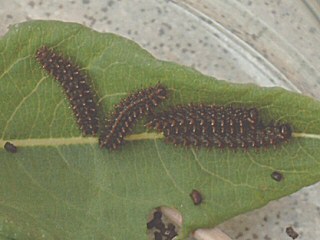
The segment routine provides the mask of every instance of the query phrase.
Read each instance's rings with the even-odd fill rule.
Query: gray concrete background
[[[262,1],[236,0],[112,0],[105,1],[93,0],[56,0],[52,1],[36,0],[0,0],[0,35],[4,35],[7,31],[9,25],[32,19],[45,19],[69,21],[81,23],[101,32],[111,32],[124,36],[137,42],[159,59],[172,61],[192,67],[206,74],[234,82],[251,82],[263,86],[279,86],[320,99],[320,43],[320,5],[318,0],[266,0]],[[292,195],[270,203],[263,208],[234,218],[218,226],[233,239],[247,240],[260,239],[268,240],[273,239],[290,239],[285,232],[286,226],[292,226],[300,235],[298,239],[320,239],[320,183],[303,189]]]

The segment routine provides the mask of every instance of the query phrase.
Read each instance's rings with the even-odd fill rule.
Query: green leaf
[[[131,41],[109,33],[98,33],[78,24],[49,21],[32,21],[13,26],[0,41],[0,142],[2,146],[8,139],[18,147],[16,155],[0,149],[0,239],[147,239],[146,221],[152,209],[159,206],[174,207],[183,214],[182,238],[195,228],[213,226],[236,215],[262,206],[273,200],[292,193],[320,180],[320,103],[312,99],[277,88],[262,88],[252,85],[238,85],[216,80],[189,68],[155,59],[147,52]],[[122,98],[132,91],[153,85],[160,81],[170,89],[170,97],[165,106],[183,103],[198,102],[249,107],[255,106],[260,110],[264,123],[273,120],[290,123],[294,130],[294,138],[288,143],[275,148],[253,150],[187,149],[166,144],[157,134],[146,132],[141,123],[122,150],[112,152],[98,147],[97,138],[82,138],[72,112],[59,84],[44,72],[35,59],[35,51],[43,45],[47,45],[70,57],[84,69],[89,76],[100,100],[101,118]],[[189,195],[193,188],[199,190],[204,198],[203,204],[195,207]],[[284,174],[285,180],[277,183],[269,175],[276,170]]]

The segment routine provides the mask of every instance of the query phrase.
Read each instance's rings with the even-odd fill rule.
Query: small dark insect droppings
[[[133,127],[137,120],[147,115],[151,114],[154,110],[161,102],[167,98],[167,89],[162,85],[158,83],[156,86],[145,89],[140,90],[131,94],[127,97],[121,100],[120,104],[115,106],[114,112],[108,117],[106,121],[107,123],[100,136],[99,141],[100,147],[104,147],[113,150],[117,149],[124,144],[124,140],[125,136],[131,133]]]
[[[242,148],[248,149],[250,147],[256,148],[272,146],[278,145],[284,142],[291,138],[292,130],[290,124],[280,124],[272,122],[265,127],[259,118],[259,111],[255,108],[239,108],[200,104],[189,104],[187,105],[180,105],[175,107],[168,111],[160,112],[151,116],[146,124],[146,127],[162,132],[165,137],[167,142],[171,142],[175,145],[202,147],[233,148],[231,149]]]
[[[4,149],[9,152],[12,153],[16,153],[17,151],[17,147],[13,144],[9,142],[6,142],[4,145]]]
[[[162,215],[161,211],[157,210],[153,215],[153,219],[148,222],[147,225],[147,229],[152,229],[154,227],[160,230],[163,229],[164,229],[164,225],[161,219]]]
[[[53,51],[53,50],[45,46],[43,46],[37,50],[36,55],[37,60],[47,72],[51,74],[62,86],[67,97],[68,98],[80,129],[82,130],[83,135],[93,135],[97,134],[98,130],[98,124],[97,105],[95,99],[95,95],[88,83],[88,78],[85,74],[81,72],[80,68],[69,60]]]
[[[157,230],[154,230],[154,238],[155,240],[159,239],[170,240],[174,238],[174,237],[178,235],[176,231],[175,230],[175,226],[171,223],[165,224],[162,219],[162,213],[160,210],[156,210],[158,211],[154,212],[152,220],[150,220],[147,224],[147,229],[151,229],[155,228]]]
[[[167,228],[166,228],[164,233],[162,234],[167,237],[168,240],[170,240],[174,238],[174,237],[178,235],[176,231],[175,230],[175,226],[171,223],[170,222],[167,226]]]
[[[161,232],[154,232],[154,239],[157,240],[162,240],[162,236]]]
[[[286,230],[287,235],[293,239],[295,239],[300,235],[296,232],[295,231],[292,227],[287,227]]]
[[[272,179],[273,179],[278,182],[282,181],[283,179],[284,178],[282,173],[278,171],[274,171],[274,173],[273,171],[271,175]]]
[[[194,189],[193,189],[191,193],[190,192],[190,196],[194,204],[195,205],[199,205],[201,204],[203,200],[202,196],[200,192]]]

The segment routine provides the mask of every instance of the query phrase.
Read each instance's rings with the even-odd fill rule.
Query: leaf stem
[[[307,138],[320,139],[320,135],[319,134],[315,134],[301,133],[293,133],[292,136],[294,137]]]
[[[98,144],[98,141],[96,137],[71,137],[69,138],[54,138],[32,139],[16,139],[4,140],[0,140],[0,146],[4,146],[4,145],[7,141],[12,142],[15,146],[22,147],[46,146],[72,145],[85,144]],[[145,140],[152,139],[158,139],[163,138],[163,134],[153,133],[142,133],[140,134],[133,134],[127,137],[126,140],[129,141]]]

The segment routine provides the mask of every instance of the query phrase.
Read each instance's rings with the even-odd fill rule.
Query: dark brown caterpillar
[[[156,86],[145,89],[135,92],[124,99],[119,103],[121,104],[115,106],[115,110],[107,120],[105,128],[100,136],[99,141],[100,147],[104,147],[110,149],[118,149],[124,142],[124,137],[130,133],[136,121],[146,115],[151,114],[154,110],[161,102],[167,98],[167,90],[162,84],[157,84]]]
[[[222,134],[226,133],[234,135],[238,133],[244,134],[247,131],[256,129],[260,123],[258,110],[254,108],[248,109],[244,109],[211,105],[206,105],[202,104],[196,105],[190,104],[186,106],[180,105],[168,111],[160,113],[152,117],[152,119],[145,125],[149,128],[153,128],[164,132],[165,137],[173,134],[178,135],[190,133],[200,134],[203,133]]]
[[[47,72],[51,74],[62,86],[67,97],[68,98],[75,116],[76,116],[77,122],[81,130],[83,135],[93,135],[97,134],[98,130],[98,123],[97,106],[96,102],[94,98],[95,95],[91,89],[87,81],[87,76],[81,72],[79,67],[67,59],[46,46],[44,46],[37,50],[36,55],[37,60]]]
[[[152,116],[146,125],[148,128],[155,129],[163,133],[167,141],[171,142],[176,145],[204,147],[215,147],[222,148],[226,147],[233,148],[245,148],[252,147],[256,148],[277,145],[288,140],[291,136],[292,131],[290,125],[286,124],[270,124],[264,127],[259,118],[259,111],[255,108],[248,109],[199,104],[197,105],[190,104],[185,106],[179,106],[168,111],[162,112]]]

